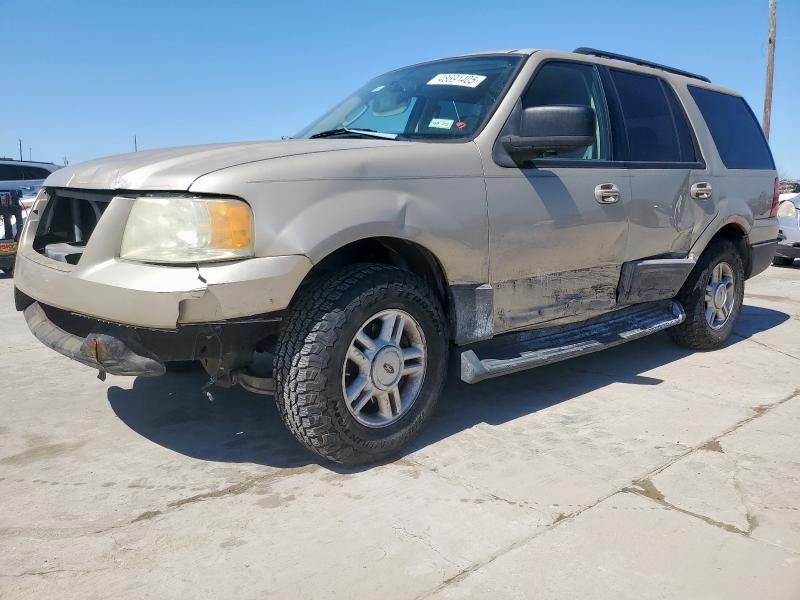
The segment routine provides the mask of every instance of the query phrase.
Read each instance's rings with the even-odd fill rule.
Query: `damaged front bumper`
[[[259,343],[277,336],[281,318],[276,316],[213,323],[182,325],[171,331],[128,326],[106,322],[69,312],[34,301],[24,309],[25,320],[34,336],[47,346],[67,357],[98,370],[102,379],[106,373],[130,376],[156,376],[165,374],[167,362],[194,360],[202,362],[214,381],[223,385],[248,382],[252,380],[247,368]]]
[[[230,261],[172,265],[146,263],[120,258],[121,242],[135,198],[112,191],[48,189],[36,199],[18,244],[14,281],[16,308],[23,312],[34,335],[51,348],[75,360],[111,374],[152,376],[163,373],[167,362],[194,360],[202,362],[212,381],[224,385],[240,382],[246,387],[262,391],[268,385],[248,375],[246,369],[260,349],[269,349],[277,334],[281,315],[311,268],[311,260],[303,255],[292,255],[244,258]]]
[[[308,258],[301,255],[255,258],[233,263],[183,267],[162,266],[126,261],[110,256],[94,260],[87,252],[77,266],[51,260],[21,245],[16,259],[15,286],[28,296],[45,304],[99,319],[127,325],[159,329],[173,329],[179,325],[236,319],[281,311],[287,307],[293,294],[312,265]]]

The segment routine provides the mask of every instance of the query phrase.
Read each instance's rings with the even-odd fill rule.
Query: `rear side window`
[[[19,180],[23,179],[23,175],[21,166],[15,165],[0,165],[0,181],[6,181]]]
[[[682,109],[672,90],[657,77],[626,71],[611,69],[610,74],[615,86],[622,110],[629,149],[629,160],[637,162],[657,162],[676,163],[697,161],[690,129]]]
[[[774,169],[774,163],[767,143],[760,126],[746,102],[743,98],[689,85],[689,90],[707,124],[722,161],[728,169]]]
[[[24,166],[24,179],[29,180],[34,180],[45,179],[49,176],[50,172],[46,169],[40,167],[36,167]]]

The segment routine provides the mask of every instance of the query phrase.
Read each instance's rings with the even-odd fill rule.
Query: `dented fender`
[[[250,163],[220,170],[198,178],[189,189],[194,192],[233,195],[245,199],[253,209],[255,226],[255,252],[257,256],[305,255],[315,264],[342,246],[355,241],[376,237],[393,237],[417,243],[429,250],[442,265],[449,283],[480,283],[488,280],[488,218],[485,186],[480,155],[474,143],[428,144],[396,141],[379,147],[355,148],[347,152],[318,153]]]

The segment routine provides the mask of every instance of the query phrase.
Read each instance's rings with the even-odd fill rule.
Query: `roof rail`
[[[618,60],[662,70],[679,75],[711,83],[710,79],[704,76],[661,64],[625,55],[609,52],[588,47],[579,47],[572,52],[579,54],[590,55]]]
[[[55,163],[48,161],[44,161],[22,160],[18,159],[9,157],[0,157],[0,161],[14,162],[19,163],[41,164],[48,165],[55,165]]]

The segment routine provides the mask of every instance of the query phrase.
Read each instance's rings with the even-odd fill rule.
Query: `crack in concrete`
[[[748,535],[752,534],[752,533],[758,525],[758,519],[749,503],[747,502],[746,495],[741,485],[741,483],[738,477],[739,471],[739,464],[735,457],[732,456],[733,468],[732,480],[735,488],[740,498],[743,507],[745,508],[746,518],[748,525]]]
[[[686,451],[673,457],[652,471],[644,474],[634,480],[637,481],[649,478],[665,470],[680,460],[700,449],[707,449],[705,446],[712,444],[727,436],[770,411],[796,397],[800,397],[800,388],[796,388],[786,396],[771,404],[763,404],[750,407],[753,414],[733,424],[733,425],[716,436],[696,446],[688,447]]]
[[[391,529],[411,539],[418,541],[427,547],[450,565],[457,568],[461,568],[461,566],[443,553],[437,548],[433,544],[428,538],[421,536],[410,531],[401,525],[393,525]]]
[[[449,477],[440,471],[437,467],[427,465],[424,463],[416,461],[406,456],[396,462],[403,461],[434,474],[446,481],[463,487],[489,499],[518,507],[532,509],[536,508],[531,504],[539,504],[537,503],[519,502],[502,497],[494,493],[475,485],[470,481],[457,477]]]
[[[0,537],[19,535],[29,535],[38,534],[38,537],[45,539],[60,539],[103,534],[158,517],[180,509],[189,504],[242,494],[258,484],[298,474],[312,471],[321,468],[316,464],[311,464],[306,466],[283,470],[259,476],[252,477],[227,487],[198,494],[168,503],[164,509],[150,510],[143,512],[130,520],[98,529],[90,527],[72,528],[8,528],[0,529]]]
[[[796,356],[782,350],[775,348],[764,343],[756,340],[751,337],[746,336],[733,332],[731,335],[745,341],[749,341],[754,343],[764,348],[775,352],[796,360],[800,360],[800,356]]]
[[[485,567],[504,555],[527,544],[536,538],[558,527],[563,523],[574,518],[617,494],[620,490],[615,490],[609,494],[582,508],[567,514],[560,513],[551,524],[528,535],[524,536],[505,546],[482,560],[476,561],[455,575],[445,580],[434,588],[418,596],[415,600],[423,600],[453,584],[462,581],[474,572]]]
[[[649,479],[644,479],[633,482],[634,485],[623,488],[620,492],[627,493],[632,493],[656,502],[660,505],[664,507],[701,520],[706,523],[724,530],[730,533],[734,533],[749,537],[752,529],[743,530],[731,524],[715,520],[710,517],[679,507],[665,500],[665,496],[658,490],[653,482]],[[750,517],[748,513],[748,523],[750,523]]]
[[[157,510],[145,511],[132,520],[119,526],[124,526],[143,521],[149,520],[181,508],[187,505],[199,502],[243,494],[258,484],[318,469],[320,465],[312,464],[303,467],[299,467],[249,478],[224,488],[208,491],[168,503],[164,510]]]
[[[447,579],[432,589],[418,596],[415,600],[423,600],[455,583],[460,582],[476,571],[487,566],[502,556],[529,543],[536,538],[554,529],[599,505],[619,493],[629,491],[654,500],[660,503],[665,501],[663,495],[650,481],[651,477],[665,470],[683,458],[728,435],[777,407],[800,395],[800,388],[797,388],[787,396],[770,405],[759,405],[752,408],[754,414],[739,421],[719,435],[696,446],[690,447],[684,452],[674,457],[633,481],[632,484],[641,483],[645,486],[637,490],[628,486],[615,490],[584,507],[567,514],[559,513],[551,524],[509,544],[481,560],[476,561],[455,575]],[[669,505],[676,510],[701,519],[723,529],[730,528],[729,532],[750,536],[739,528]],[[757,519],[748,513],[749,532],[753,530],[757,524]]]
[[[103,567],[105,568],[87,569],[55,569],[36,571],[25,571],[20,573],[10,574],[0,574],[0,577],[7,577],[16,578],[25,577],[42,576],[63,573],[69,573],[86,574],[106,571],[114,567]]]

